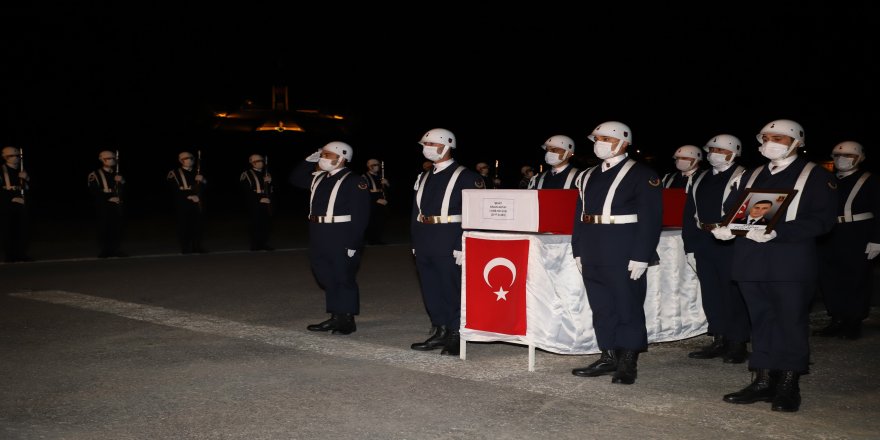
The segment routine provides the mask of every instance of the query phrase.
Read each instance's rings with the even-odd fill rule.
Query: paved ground
[[[391,225],[390,245],[368,247],[360,274],[362,309],[356,333],[345,337],[311,333],[304,326],[324,319],[323,298],[309,271],[300,221],[290,221],[277,230],[274,252],[244,252],[246,241],[235,224],[219,222],[212,227],[211,254],[178,256],[163,224],[140,225],[126,243],[132,258],[101,260],[92,258],[91,231],[79,224],[42,230],[31,251],[37,262],[0,265],[0,439],[472,439],[581,438],[870,439],[880,434],[880,387],[876,378],[880,353],[880,314],[876,310],[865,328],[865,337],[857,341],[813,338],[813,371],[802,379],[803,406],[797,414],[771,412],[768,404],[730,405],[720,397],[750,382],[746,366],[688,359],[686,353],[708,342],[708,336],[654,345],[641,357],[638,380],[634,386],[611,385],[609,377],[577,378],[569,370],[592,362],[596,355],[564,356],[537,350],[536,371],[527,372],[528,348],[504,343],[468,344],[468,360],[409,350],[410,343],[425,339],[429,327],[405,236],[405,225]],[[826,324],[820,302],[813,313],[814,328]]]

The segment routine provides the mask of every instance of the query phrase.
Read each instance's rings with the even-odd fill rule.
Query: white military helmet
[[[673,158],[692,158],[698,160],[702,160],[702,151],[698,147],[691,145],[685,145],[678,148],[674,153]]]
[[[741,156],[742,148],[742,143],[737,137],[729,134],[721,134],[715,136],[707,142],[703,149],[708,152],[710,147],[718,148],[734,152],[737,157]]]
[[[860,159],[864,159],[864,154],[863,147],[860,143],[853,141],[845,141],[839,143],[833,148],[831,153],[832,155],[837,154],[853,154],[858,155]]]
[[[758,142],[763,143],[762,135],[767,134],[773,134],[789,136],[798,141],[798,146],[801,147],[805,146],[805,140],[804,131],[801,125],[795,121],[784,119],[775,120],[765,125],[763,129],[756,136]]]
[[[570,137],[563,135],[556,135],[549,138],[541,147],[541,148],[545,150],[549,147],[561,148],[573,153],[575,148],[574,141]]]
[[[614,137],[627,142],[631,145],[632,143],[631,131],[627,125],[617,121],[608,121],[597,126],[588,137],[588,139],[595,142],[597,135]]]
[[[346,143],[338,141],[333,141],[325,145],[322,149],[328,151],[335,153],[342,157],[346,159],[347,163],[351,161],[353,156],[353,150],[351,146]]]
[[[456,148],[455,136],[452,132],[446,129],[438,128],[430,130],[424,134],[420,142],[423,146],[425,142],[430,142],[442,144],[452,149]]]

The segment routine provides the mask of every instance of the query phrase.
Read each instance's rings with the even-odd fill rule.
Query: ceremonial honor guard
[[[703,309],[708,323],[708,332],[713,338],[712,343],[688,354],[689,359],[710,359],[721,357],[724,363],[744,363],[747,357],[747,346],[750,330],[748,312],[743,298],[735,282],[730,278],[733,254],[733,242],[716,240],[711,231],[720,225],[726,216],[725,203],[730,204],[737,193],[735,189],[746,168],[735,164],[735,159],[741,155],[742,145],[737,137],[727,134],[719,134],[708,141],[704,147],[711,169],[702,171],[694,178],[686,199],[682,225],[682,236],[687,262],[698,275]]]
[[[640,353],[647,350],[647,332],[644,308],[647,286],[646,270],[650,264],[659,264],[659,257],[656,250],[662,227],[662,196],[659,177],[651,168],[628,157],[626,151],[633,139],[628,126],[620,122],[610,121],[597,125],[588,138],[594,142],[594,153],[603,162],[579,174],[576,184],[579,194],[572,243],[573,254],[582,275],[592,313],[596,338],[601,354],[599,359],[587,367],[574,369],[572,373],[577,376],[590,377],[611,374],[613,384],[634,384],[637,374],[637,362]]]
[[[98,158],[102,166],[88,175],[88,188],[95,202],[97,227],[97,237],[99,248],[99,258],[118,257],[128,256],[120,250],[122,236],[123,222],[122,198],[125,181],[118,171],[118,157],[113,151],[101,151]]]
[[[817,237],[830,231],[835,224],[838,202],[837,185],[832,174],[797,154],[797,149],[805,145],[804,129],[795,121],[783,119],[767,123],[757,136],[760,152],[769,162],[750,171],[742,177],[740,189],[795,190],[788,206],[774,214],[780,219],[769,232],[766,228],[748,230],[745,236],[735,236],[727,226],[712,229],[713,236],[721,240],[735,240],[732,264],[732,277],[738,284],[745,300],[751,320],[751,336],[752,352],[749,359],[749,369],[755,372],[753,382],[741,390],[724,396],[723,401],[736,404],[746,404],[770,400],[772,411],[797,412],[801,402],[799,376],[808,372],[810,356],[809,347],[809,310],[816,288],[818,268]]]
[[[675,162],[676,172],[668,173],[662,178],[663,188],[681,188],[688,189],[692,184],[693,180],[698,173],[700,164],[702,160],[702,152],[698,147],[691,145],[685,145],[678,148],[673,156]]]
[[[177,234],[182,253],[205,253],[202,243],[204,189],[207,183],[200,171],[200,167],[192,153],[185,151],[178,154],[180,166],[168,172],[166,179],[169,188],[173,195],[177,221]]]
[[[270,233],[273,208],[274,188],[271,175],[268,171],[265,158],[258,154],[254,154],[249,157],[250,168],[240,174],[240,186],[245,198],[248,216],[248,228],[251,251],[271,251],[275,250],[268,243]]]
[[[541,173],[533,177],[529,187],[531,189],[569,189],[574,188],[574,182],[579,170],[570,163],[574,153],[575,147],[574,141],[570,137],[562,135],[556,135],[549,138],[540,148],[546,150],[545,157],[545,161],[549,166],[548,170]]]
[[[414,256],[424,302],[432,326],[429,339],[410,345],[413,350],[427,351],[441,348],[441,354],[459,355],[460,341],[462,240],[462,189],[485,189],[484,181],[479,174],[457,163],[452,157],[452,150],[457,147],[455,136],[448,129],[436,128],[425,133],[420,142],[423,156],[433,163],[433,168],[419,175],[414,186],[414,199],[411,219],[412,251]]]
[[[382,235],[384,223],[387,215],[388,205],[388,200],[386,196],[386,192],[390,185],[388,181],[384,176],[384,164],[376,159],[369,159],[367,162],[367,172],[364,176],[368,182],[371,199],[371,210],[369,223],[366,235],[367,244],[383,244]]]
[[[353,157],[353,148],[344,142],[333,141],[309,156],[292,171],[289,181],[296,187],[310,190],[309,227],[309,256],[313,273],[318,283],[325,293],[325,308],[330,318],[317,324],[308,325],[308,331],[320,331],[346,335],[356,331],[355,315],[359,315],[359,289],[356,278],[363,251],[364,238],[370,215],[370,198],[367,180],[346,167]],[[319,168],[315,172],[316,161]]]
[[[4,162],[0,167],[2,174],[2,200],[0,200],[0,226],[2,230],[3,243],[5,254],[4,261],[9,263],[13,262],[32,261],[26,252],[28,233],[28,227],[27,196],[30,179],[28,174],[24,169],[21,149],[14,147],[3,147],[2,152]]]

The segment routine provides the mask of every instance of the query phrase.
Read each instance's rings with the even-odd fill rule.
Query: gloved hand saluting
[[[763,243],[767,242],[771,240],[777,236],[776,230],[766,233],[761,230],[753,229],[748,231],[746,238],[750,239],[756,242]]]
[[[867,245],[865,253],[867,254],[867,259],[871,260],[878,256],[879,253],[880,255],[880,244],[876,243],[869,242]]]
[[[630,272],[630,278],[633,280],[638,280],[645,272],[648,266],[648,262],[641,262],[630,260],[628,265],[628,269]]]
[[[711,232],[716,239],[724,241],[730,240],[736,237],[730,230],[727,226],[722,226],[714,229]]]
[[[322,150],[323,149],[318,149],[317,151],[313,153],[305,159],[306,161],[311,162],[318,162],[321,156]]]

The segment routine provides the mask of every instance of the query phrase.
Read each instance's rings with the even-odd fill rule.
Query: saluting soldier
[[[819,274],[822,299],[831,320],[829,325],[813,333],[817,336],[835,336],[851,340],[860,339],[862,331],[862,321],[869,316],[872,295],[874,259],[880,252],[880,179],[874,174],[860,168],[866,157],[861,143],[846,140],[834,146],[831,155],[833,160],[838,191],[837,223],[830,233],[819,238],[820,256]]]
[[[601,352],[600,358],[586,367],[574,369],[572,374],[585,377],[613,374],[612,383],[633,384],[636,379],[639,354],[647,350],[647,332],[644,305],[647,289],[647,271],[649,264],[657,264],[659,257],[656,250],[662,229],[662,195],[659,177],[651,168],[627,157],[627,148],[632,144],[632,135],[628,126],[615,120],[599,124],[588,137],[594,144],[594,154],[603,162],[579,174],[576,184],[579,194],[572,240],[572,250],[583,279],[592,313],[597,342]]]
[[[248,229],[250,241],[250,251],[271,251],[275,250],[268,243],[271,227],[274,197],[274,188],[271,175],[266,168],[265,159],[262,155],[254,154],[249,157],[250,168],[240,174],[240,186],[246,200],[248,215]]]
[[[28,232],[27,203],[27,195],[30,179],[28,174],[23,168],[21,158],[21,152],[18,148],[9,146],[2,149],[3,162],[2,167],[2,200],[0,200],[0,225],[2,232],[5,255],[4,262],[32,261],[26,252]]]
[[[367,180],[346,167],[353,157],[353,148],[346,143],[335,141],[327,144],[295,167],[290,176],[290,181],[295,187],[310,190],[309,229],[309,256],[313,273],[318,283],[325,293],[325,307],[331,318],[319,323],[306,326],[309,331],[329,331],[333,334],[348,335],[356,330],[355,316],[359,314],[359,288],[356,277],[363,251],[364,237],[370,214],[370,198]],[[315,161],[319,168],[315,172]]]
[[[570,162],[575,150],[575,143],[570,137],[563,135],[556,135],[549,138],[541,147],[545,152],[545,161],[549,166],[548,170],[541,173],[535,176],[532,171],[533,177],[530,182],[529,189],[569,189],[574,188],[574,183],[579,170],[575,167]]]
[[[88,188],[95,202],[97,227],[97,237],[99,248],[98,258],[121,257],[127,257],[120,249],[122,237],[123,223],[122,197],[125,180],[117,171],[117,158],[115,153],[111,151],[100,151],[98,158],[101,164],[99,168],[88,175]]]
[[[178,154],[180,166],[168,172],[166,179],[168,185],[173,195],[177,220],[177,234],[182,253],[186,254],[193,253],[205,253],[202,243],[204,194],[207,181],[196,166],[195,158],[192,153],[185,151]]]
[[[419,174],[414,187],[414,200],[411,221],[412,245],[423,298],[432,326],[429,338],[422,342],[411,344],[411,349],[424,351],[442,348],[441,354],[458,355],[460,342],[462,235],[462,190],[467,189],[485,189],[482,177],[477,173],[458,163],[452,157],[452,151],[457,146],[454,134],[447,129],[435,128],[425,133],[420,142],[423,156],[433,163],[432,169]]]

